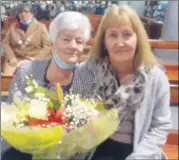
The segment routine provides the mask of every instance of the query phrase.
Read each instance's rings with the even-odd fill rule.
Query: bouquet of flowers
[[[63,95],[61,85],[57,83],[56,90],[52,90],[39,86],[36,81],[27,76],[27,86],[25,89],[29,96],[22,99],[15,97],[13,102],[11,105],[5,104],[1,106],[1,134],[11,145],[20,151],[33,154],[33,159],[69,159],[77,153],[84,153],[89,151],[101,143],[117,130],[119,123],[118,115],[119,113],[118,109],[113,109],[107,110],[102,102],[96,102],[95,100],[87,99],[82,99],[78,94],[74,94],[71,90],[68,95]]]

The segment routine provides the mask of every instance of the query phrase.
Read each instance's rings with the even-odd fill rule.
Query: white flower
[[[45,94],[43,93],[36,93],[33,95],[37,98],[40,98],[45,97]]]
[[[2,123],[3,121],[7,122],[9,120],[9,116],[6,112],[2,112],[1,115],[1,119]]]
[[[31,86],[29,86],[25,88],[25,90],[27,93],[31,93],[33,91],[33,87]]]
[[[34,99],[32,100],[31,101],[29,105],[29,109],[28,113],[30,117],[41,119],[47,120],[46,119],[48,118],[48,114],[47,107],[48,107],[46,102],[39,101],[39,100]]]
[[[35,88],[38,88],[38,84],[37,83],[33,78],[32,82]]]

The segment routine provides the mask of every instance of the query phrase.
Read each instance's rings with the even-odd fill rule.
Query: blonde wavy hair
[[[129,6],[123,5],[121,6],[117,6],[110,8],[103,17],[98,28],[94,41],[93,45],[90,50],[89,52],[92,57],[98,60],[103,59],[106,55],[104,40],[105,34],[107,29],[111,27],[118,26],[116,27],[123,25],[123,26],[128,25],[132,26],[133,31],[136,33],[137,37],[137,44],[136,51],[134,59],[134,66],[135,70],[138,70],[141,65],[141,64],[145,64],[149,66],[151,69],[155,64],[156,66],[157,62],[152,52],[150,45],[148,41],[148,37],[142,22],[139,17],[137,13],[131,8]]]

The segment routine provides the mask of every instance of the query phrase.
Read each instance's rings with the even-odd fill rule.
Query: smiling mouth
[[[77,53],[65,53],[68,55],[73,56],[77,56]]]
[[[117,51],[113,53],[117,54],[122,54],[127,52],[129,51]]]

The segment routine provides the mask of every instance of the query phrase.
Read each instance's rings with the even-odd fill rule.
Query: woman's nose
[[[71,40],[69,47],[73,49],[76,49],[77,45],[75,40]]]
[[[27,14],[24,12],[22,12],[22,15],[25,16]]]
[[[116,44],[115,42],[116,46],[123,47],[125,45],[124,40],[124,39],[120,37],[116,40]]]

